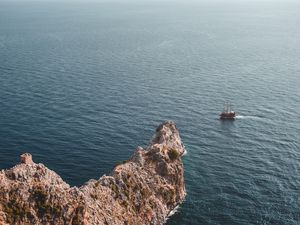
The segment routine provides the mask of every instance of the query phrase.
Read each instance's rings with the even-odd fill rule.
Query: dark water
[[[116,163],[129,157],[137,145],[145,146],[159,123],[167,119],[176,120],[188,152],[184,159],[187,199],[167,224],[300,224],[300,115],[300,3],[281,1],[239,1],[233,2],[225,1],[195,2],[153,1],[58,2],[0,1],[0,168],[7,168],[17,163],[19,154],[25,151],[32,152],[35,162],[41,162],[57,172],[71,185],[80,185],[91,178],[96,178],[110,171]],[[216,118],[226,100],[231,101],[239,115],[235,122],[221,122]]]

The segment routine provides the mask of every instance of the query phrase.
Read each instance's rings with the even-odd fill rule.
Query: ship
[[[234,120],[236,116],[236,114],[233,110],[232,112],[231,105],[227,103],[225,103],[224,110],[224,111],[219,114],[220,118],[220,119],[225,120]]]

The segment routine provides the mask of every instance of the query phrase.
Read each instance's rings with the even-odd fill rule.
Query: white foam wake
[[[250,116],[238,115],[237,114],[236,119],[252,119],[257,120],[264,119],[262,117],[254,116]]]

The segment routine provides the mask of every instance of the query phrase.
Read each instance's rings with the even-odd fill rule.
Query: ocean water
[[[180,129],[182,138],[188,152],[183,158],[187,196],[185,201],[168,221],[168,225],[225,224],[300,224],[300,218],[300,40],[300,3],[296,1],[215,1],[132,1],[15,1],[0,1],[0,169],[7,168],[17,164],[20,153],[31,152],[35,162],[41,162],[58,173],[71,185],[81,185],[88,180],[109,173],[117,162],[127,159],[138,145],[146,146],[159,123],[165,120],[174,120]],[[234,121],[219,121],[218,116],[225,101],[230,101],[239,117]]]

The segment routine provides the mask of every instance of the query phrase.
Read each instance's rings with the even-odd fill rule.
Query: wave
[[[186,155],[187,153],[186,147],[183,145],[184,152],[183,152],[182,156]]]
[[[176,213],[177,213],[180,206],[178,204],[173,210],[172,209],[168,215],[166,220],[167,220]]]

